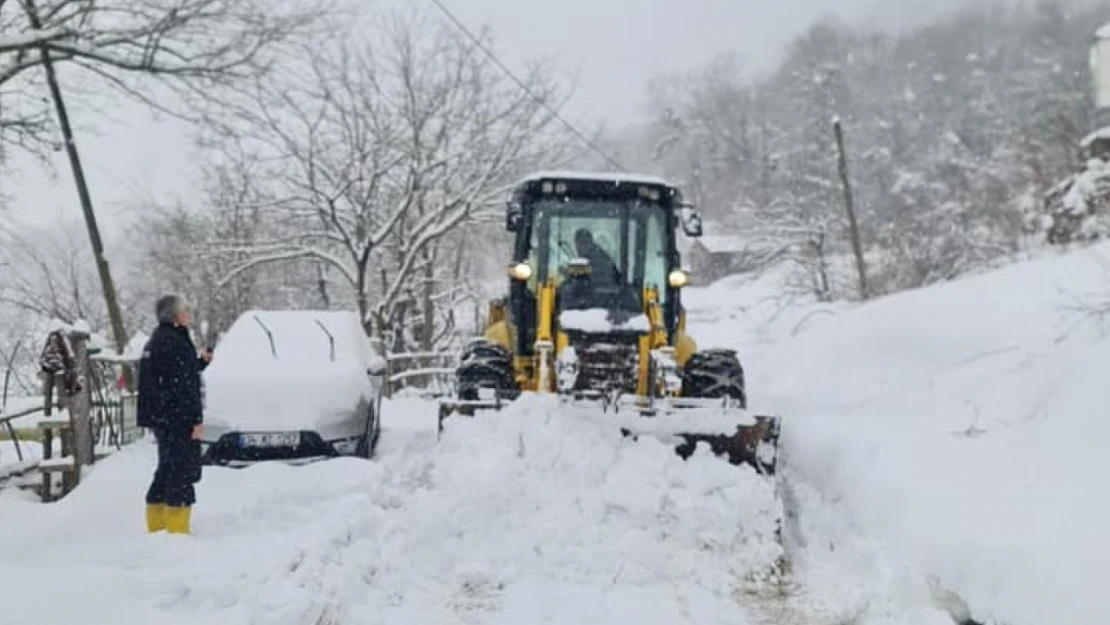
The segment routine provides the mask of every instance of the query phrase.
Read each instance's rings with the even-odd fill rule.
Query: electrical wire
[[[542,98],[538,96],[497,57],[495,53],[488,49],[445,5],[441,0],[430,0],[480,51],[481,51],[526,93],[545,108],[558,121],[587,147],[601,157],[612,166],[623,172],[628,172],[622,165],[587,137]]]

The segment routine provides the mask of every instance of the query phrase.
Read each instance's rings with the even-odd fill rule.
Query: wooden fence
[[[0,488],[15,486],[37,490],[44,501],[51,501],[67,493],[79,483],[83,467],[97,462],[141,436],[136,421],[137,396],[116,388],[118,359],[106,358],[86,350],[88,335],[80,332],[70,332],[69,337],[73,345],[78,378],[81,382],[81,390],[69,396],[64,389],[60,377],[43,376],[43,395],[40,403],[8,413],[0,412],[0,438],[10,441],[12,449],[8,454],[0,448]],[[16,427],[16,420],[28,421],[37,416],[32,427]],[[55,497],[54,488],[61,486],[61,492]]]

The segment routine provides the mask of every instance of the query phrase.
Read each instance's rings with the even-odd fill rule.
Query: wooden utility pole
[[[93,383],[87,345],[90,335],[82,331],[72,330],[70,334],[70,340],[73,347],[73,355],[76,365],[77,385],[76,392],[68,398],[67,403],[73,434],[74,486],[80,482],[83,468],[94,463],[94,444],[92,433],[90,413],[91,409],[91,384]]]
[[[869,291],[866,270],[857,218],[855,213],[853,196],[850,183],[847,160],[840,119],[836,118],[833,122],[833,126],[838,152],[838,171],[842,182],[845,206],[849,223],[851,240],[857,267],[860,297],[864,300],[869,299]]]
[[[117,293],[104,252],[103,245],[91,199],[62,94],[48,47],[45,43],[39,47],[47,81],[55,107],[67,154],[76,185],[78,194],[107,308],[116,349],[122,354],[127,340]],[[33,0],[25,0],[26,11],[32,27],[37,30],[42,30],[42,24]],[[128,390],[133,389],[133,375],[129,365],[124,365],[123,374]]]

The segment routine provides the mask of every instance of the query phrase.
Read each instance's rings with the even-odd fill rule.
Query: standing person
[[[189,534],[191,508],[195,503],[194,485],[201,479],[201,456],[199,439],[202,431],[203,415],[201,372],[212,359],[211,350],[206,350],[199,355],[188,331],[192,320],[188,303],[179,295],[165,295],[156,302],[157,327],[146,344],[139,365],[137,425],[151,430],[157,442],[158,461],[152,482],[146,495],[146,518],[149,532],[165,531],[178,534]]]

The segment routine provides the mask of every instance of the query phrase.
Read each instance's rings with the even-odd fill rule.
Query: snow
[[[380,363],[354,314],[343,312],[309,311],[249,311],[240,317],[216,346],[213,360],[204,373],[206,408],[205,422],[214,435],[230,429],[268,430],[300,429],[313,424],[322,431],[345,422],[360,400],[373,398],[375,393],[367,370]],[[335,340],[333,357],[328,331]],[[266,331],[273,335],[273,352]],[[317,322],[328,328],[326,333]]]
[[[847,560],[868,570],[871,582],[893,567],[925,581],[933,580],[960,597],[979,621],[1017,624],[1056,621],[1094,625],[1105,621],[1101,573],[1110,563],[1110,506],[1098,496],[1110,466],[1102,444],[1110,433],[1103,408],[1110,400],[1104,372],[1110,369],[1110,344],[1090,315],[1074,311],[1079,300],[1110,301],[1105,285],[1110,247],[1103,245],[1082,251],[1025,262],[956,282],[897,295],[833,314],[794,336],[749,343],[741,355],[748,367],[752,409],[784,414],[782,461],[790,488],[801,501],[795,540],[811,545],[825,544],[843,554],[846,544],[871,543],[875,557]],[[694,329],[710,335],[713,325]]]
[[[125,345],[122,353],[117,350],[114,345],[105,341],[101,347],[104,350],[95,355],[94,359],[99,361],[121,363],[134,363],[140,360],[147,341],[149,340],[149,335],[140,331],[135,334]],[[93,334],[94,337],[100,336]]]
[[[32,31],[15,34],[6,34],[0,38],[0,52],[7,52],[23,50],[30,48],[44,42],[47,42],[68,36],[70,33],[68,29],[56,28],[47,28],[45,29]]]
[[[560,312],[559,323],[564,330],[575,330],[592,333],[619,332],[638,332],[645,333],[650,331],[650,322],[644,314],[635,315],[620,323],[616,323],[611,320],[608,310],[603,308],[592,308],[581,310],[568,310]]]
[[[669,448],[648,440],[632,444],[616,428],[539,396],[486,418],[453,422],[438,446],[396,448],[375,462],[341,459],[296,468],[273,463],[239,470],[208,468],[199,488],[193,537],[145,536],[142,530],[141,497],[154,457],[149,441],[135,444],[96,466],[80,489],[50,507],[0,496],[0,517],[5,520],[0,578],[5,584],[4,623],[14,625],[72,622],[78,613],[85,623],[388,623],[477,622],[502,623],[747,622],[735,594],[758,583],[746,580],[772,563],[779,548],[769,540],[774,505],[769,488],[747,472],[704,454],[683,463]],[[49,601],[47,588],[66,587],[69,601]]]
[[[1087,149],[1096,141],[1110,139],[1110,126],[1104,126],[1090,133],[1083,138],[1080,143],[1080,147],[1083,149]],[[1110,34],[1110,27],[1108,27],[1107,33]]]
[[[701,454],[684,463],[651,436],[635,442],[619,436],[617,415],[585,412],[550,397],[528,396],[502,412],[452,418],[437,443],[435,405],[414,398],[386,402],[380,455],[373,462],[347,458],[296,467],[268,463],[244,469],[206,468],[194,514],[195,537],[143,534],[141,497],[154,462],[151,442],[141,440],[95,466],[79,488],[57,504],[41,505],[9,491],[0,492],[0,582],[5,595],[0,621],[14,625],[69,623],[301,624],[306,623],[655,623],[951,625],[947,611],[966,611],[981,623],[1102,625],[1105,614],[1101,574],[1110,564],[1110,506],[1102,495],[1110,465],[1105,449],[1110,344],[1090,315],[1074,311],[1076,301],[1110,302],[1106,281],[1110,243],[860,304],[830,306],[783,294],[788,273],[779,266],[754,279],[739,276],[684,293],[692,334],[701,347],[737,347],[747,368],[752,412],[782,414],[781,491],[789,514],[784,533],[794,586],[781,589],[754,579],[779,553],[768,537],[778,503],[752,472]],[[58,587],[66,588],[67,602],[54,599]]]
[[[735,253],[750,250],[751,242],[740,237],[728,236],[711,236],[703,235],[696,240],[710,253]]]
[[[1096,32],[1095,36],[1099,39],[1110,39],[1110,22],[1100,27]]]

